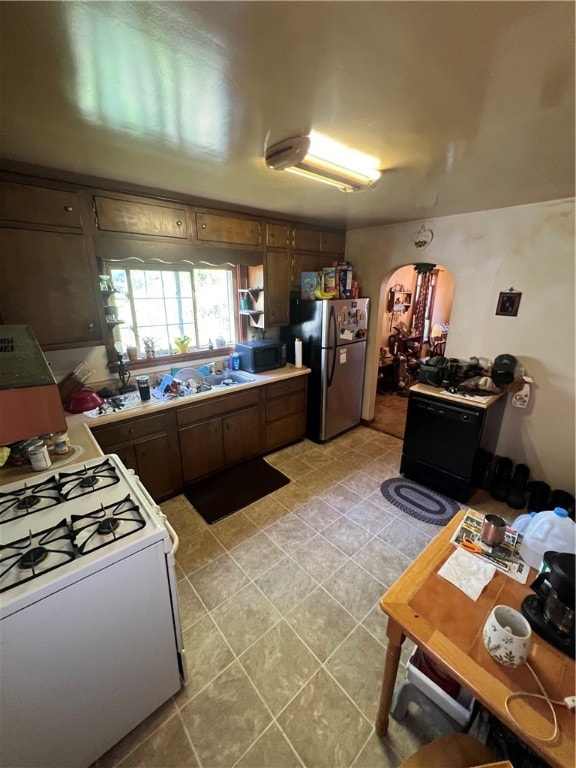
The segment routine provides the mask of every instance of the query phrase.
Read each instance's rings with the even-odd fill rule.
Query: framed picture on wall
[[[517,316],[522,293],[515,291],[509,291],[507,292],[500,292],[495,315],[506,316]]]

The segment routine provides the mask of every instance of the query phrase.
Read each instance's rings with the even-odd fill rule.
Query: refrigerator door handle
[[[337,352],[336,343],[337,329],[335,313],[334,306],[330,306],[330,312],[329,323],[334,332],[333,337],[333,345],[328,344],[328,349],[332,351],[333,353],[332,363],[330,373],[328,379],[327,386],[330,387],[332,383],[334,375],[336,360],[336,350]],[[330,340],[330,334],[329,336],[329,342]]]

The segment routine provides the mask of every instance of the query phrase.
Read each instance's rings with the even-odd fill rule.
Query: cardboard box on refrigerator
[[[337,276],[339,296],[341,298],[351,298],[352,294],[352,286],[353,272],[352,268],[346,267],[339,267]]]
[[[317,287],[322,285],[323,276],[321,272],[301,272],[301,290],[300,295],[301,299],[309,299],[314,300],[315,298],[314,292]]]
[[[338,290],[337,281],[337,272],[336,267],[325,267],[323,270],[323,290],[326,292],[332,292]]]

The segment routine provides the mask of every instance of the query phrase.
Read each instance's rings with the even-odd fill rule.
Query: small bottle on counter
[[[31,440],[27,447],[27,454],[33,469],[36,471],[41,471],[50,467],[51,465],[51,460],[48,451],[48,449],[43,440]]]

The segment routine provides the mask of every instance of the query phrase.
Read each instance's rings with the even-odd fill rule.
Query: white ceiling
[[[0,152],[6,158],[143,185],[351,228],[574,196],[574,2],[463,2],[0,2]],[[288,174],[267,170],[263,160],[265,147],[285,138],[305,134],[312,128],[378,157],[385,174],[373,189],[349,194]]]

